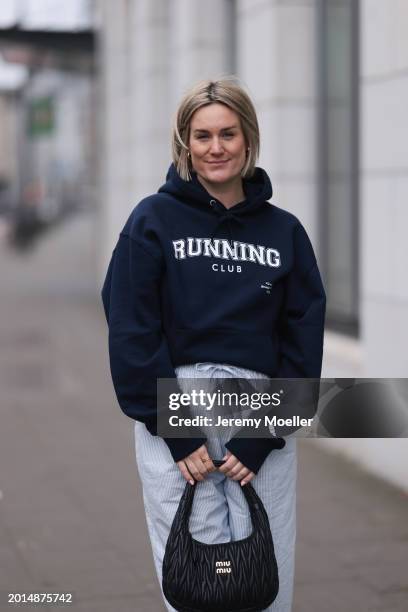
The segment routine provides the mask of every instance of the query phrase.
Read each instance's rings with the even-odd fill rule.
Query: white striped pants
[[[279,592],[274,602],[266,610],[270,612],[290,612],[292,607],[295,557],[296,523],[296,479],[297,457],[295,438],[287,438],[284,449],[271,451],[258,473],[251,482],[263,502],[270,521],[279,573]],[[160,587],[162,582],[162,562],[170,528],[186,483],[165,442],[161,437],[151,435],[143,423],[135,421],[135,444],[137,465],[143,489],[143,499],[155,566]],[[197,485],[189,524],[191,533],[194,538],[208,544],[238,540],[247,537],[252,531],[249,509],[239,484],[217,471],[210,474]],[[217,384],[214,379],[227,377],[252,378],[267,378],[264,374],[230,365],[205,362],[184,366],[175,369],[183,391],[183,379],[195,378],[208,379],[208,391],[213,392]],[[211,458],[221,459],[227,450],[224,444],[231,438],[225,430],[217,437],[208,438],[207,447]],[[174,612],[174,608],[162,597],[168,610]]]

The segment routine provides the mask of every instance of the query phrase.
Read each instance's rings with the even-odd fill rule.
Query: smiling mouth
[[[220,160],[222,161],[206,162],[209,163],[211,165],[217,165],[226,163],[230,160]]]

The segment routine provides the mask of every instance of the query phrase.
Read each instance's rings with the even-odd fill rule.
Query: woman
[[[207,379],[208,389],[215,389],[217,378],[277,378],[320,377],[325,306],[325,296],[311,242],[297,217],[267,202],[272,195],[271,183],[264,169],[254,167],[259,153],[259,129],[255,110],[250,98],[233,77],[200,82],[187,93],[178,107],[173,132],[173,160],[163,187],[137,204],[126,222],[114,250],[101,294],[109,327],[109,347],[112,378],[120,407],[135,422],[136,454],[155,565],[160,584],[165,544],[186,481],[200,481],[194,500],[189,530],[196,539],[209,543],[243,539],[253,530],[241,487],[251,481],[267,509],[275,544],[280,580],[279,594],[268,610],[284,612],[291,610],[293,585],[296,524],[295,520],[296,452],[295,439],[234,437],[229,430],[222,430],[218,437],[204,435],[193,438],[162,438],[157,435],[156,379],[176,377],[183,390],[187,389],[189,379]],[[211,462],[214,458],[227,460],[218,470]],[[168,610],[174,609],[165,601]]]

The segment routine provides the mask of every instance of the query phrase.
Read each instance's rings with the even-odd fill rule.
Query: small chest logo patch
[[[267,281],[260,285],[261,288],[265,290],[268,295],[269,293],[270,295],[273,284],[273,283],[269,281]]]

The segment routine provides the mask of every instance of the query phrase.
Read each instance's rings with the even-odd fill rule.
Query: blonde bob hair
[[[243,132],[247,148],[249,148],[245,164],[241,172],[242,178],[249,178],[254,174],[255,165],[259,155],[260,141],[258,121],[253,103],[235,76],[226,76],[211,80],[204,80],[200,81],[187,91],[180,103],[176,112],[172,132],[172,156],[174,164],[180,177],[187,181],[191,181],[192,164],[188,155],[189,149],[188,145],[190,138],[190,127],[191,119],[195,111],[202,107],[215,102],[222,103],[238,114]]]

